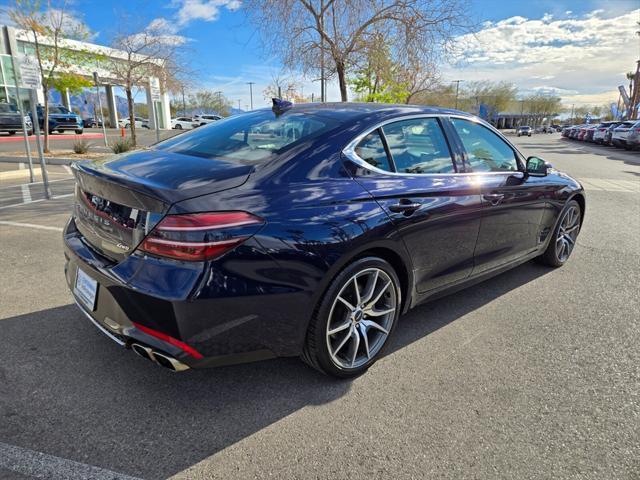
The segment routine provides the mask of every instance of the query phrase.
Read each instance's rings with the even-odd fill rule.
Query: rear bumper
[[[190,368],[216,366],[261,360],[278,356],[291,356],[300,354],[307,323],[300,311],[283,312],[282,305],[308,306],[308,293],[297,289],[284,293],[281,285],[276,286],[260,279],[262,272],[277,270],[277,264],[267,255],[259,252],[260,246],[249,241],[241,247],[250,251],[236,254],[229,262],[234,265],[211,265],[192,262],[170,262],[172,268],[168,269],[165,261],[133,254],[119,264],[109,264],[84,242],[71,219],[64,231],[65,273],[68,286],[73,294],[78,268],[98,282],[95,308],[91,311],[77,300],[78,306],[94,325],[115,342],[127,348],[138,343],[177,360]],[[144,328],[155,330],[187,344],[201,354],[204,358],[196,358],[177,346],[147,333]],[[251,260],[241,257],[249,253]]]

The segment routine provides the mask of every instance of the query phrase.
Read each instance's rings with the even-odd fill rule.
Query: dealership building
[[[81,65],[74,65],[65,72],[80,75],[93,81],[94,77],[94,72],[98,74],[99,81],[98,88],[101,98],[106,100],[105,108],[108,112],[108,117],[105,113],[105,121],[114,127],[118,122],[118,113],[114,88],[120,84],[108,68],[109,64],[120,59],[124,60],[128,57],[125,52],[100,45],[68,39],[63,39],[63,48],[85,54],[96,54],[96,60],[85,62]],[[12,27],[2,26],[0,34],[0,103],[8,103],[17,104],[17,94],[12,64],[12,56],[15,56],[16,65],[24,55],[35,57],[35,48],[33,35],[29,32]],[[135,87],[146,89],[147,108],[150,113],[155,110],[159,128],[171,128],[171,123],[168,93],[161,79],[149,77],[148,81]],[[20,87],[19,92],[20,99],[26,107],[29,102],[29,90]],[[60,92],[61,101],[67,108],[71,108],[71,99],[68,91]],[[40,104],[44,104],[44,95],[41,88],[37,90],[37,99]],[[155,128],[155,121],[153,115],[149,115],[150,128]],[[38,37],[38,41],[42,44],[47,45],[47,39]],[[154,84],[159,87],[159,96],[156,89],[151,88]],[[151,94],[155,90],[156,95]]]

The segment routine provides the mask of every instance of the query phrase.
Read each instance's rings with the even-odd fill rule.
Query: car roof
[[[402,104],[390,104],[347,102],[329,102],[325,103],[309,103],[295,104],[286,112],[316,114],[342,121],[355,120],[359,118],[370,116],[379,116],[382,118],[386,118],[403,115],[417,115],[421,114],[436,115],[458,115],[473,118],[474,116],[468,113],[453,109],[444,108],[420,105]]]

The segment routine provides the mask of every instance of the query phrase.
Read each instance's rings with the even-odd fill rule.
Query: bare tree
[[[108,68],[112,76],[121,84],[125,91],[127,99],[132,144],[136,146],[134,88],[144,85],[148,85],[151,77],[160,79],[166,90],[176,90],[180,88],[179,73],[183,71],[181,66],[186,64],[178,60],[178,47],[182,45],[185,40],[178,36],[167,34],[152,26],[141,29],[126,28],[132,24],[124,17],[120,22],[120,32],[116,35],[111,43],[112,47],[121,53],[116,52],[110,57]]]
[[[328,69],[329,76],[335,74],[338,79],[342,101],[347,101],[348,72],[357,64],[358,58],[366,53],[376,35],[383,34],[389,43],[394,54],[398,58],[433,56],[434,51],[444,52],[451,46],[456,33],[467,32],[469,25],[468,4],[466,0],[246,0],[244,4],[248,14],[266,41],[267,49],[281,58],[289,68],[317,72],[323,56],[329,60]],[[278,18],[283,28],[274,28],[273,18]]]
[[[49,130],[48,125],[49,103],[49,90],[56,85],[64,85],[69,78],[69,71],[77,65],[86,61],[91,57],[97,57],[88,52],[75,49],[66,48],[65,39],[74,39],[81,40],[87,37],[88,31],[84,24],[68,12],[68,4],[66,0],[54,4],[50,0],[46,2],[43,8],[39,0],[16,0],[15,7],[8,10],[9,17],[14,21],[16,25],[26,31],[31,40],[34,44],[36,56],[41,76],[42,91],[44,98],[44,151],[49,153]]]

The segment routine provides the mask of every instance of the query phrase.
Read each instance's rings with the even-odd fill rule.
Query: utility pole
[[[573,123],[574,114],[574,110],[575,104],[572,104],[571,110],[571,114],[570,119],[571,123]]]
[[[242,100],[238,99],[238,110],[241,110],[241,101]]]
[[[247,82],[250,88],[250,109],[253,110],[253,97],[252,88],[255,83],[256,82]]]
[[[184,85],[181,85],[182,100],[183,112],[183,116],[186,116],[186,105],[185,98]]]
[[[455,80],[451,82],[454,83],[456,83],[456,88],[455,105],[455,109],[458,109],[458,102],[459,86],[460,82],[465,81],[463,80]]]

